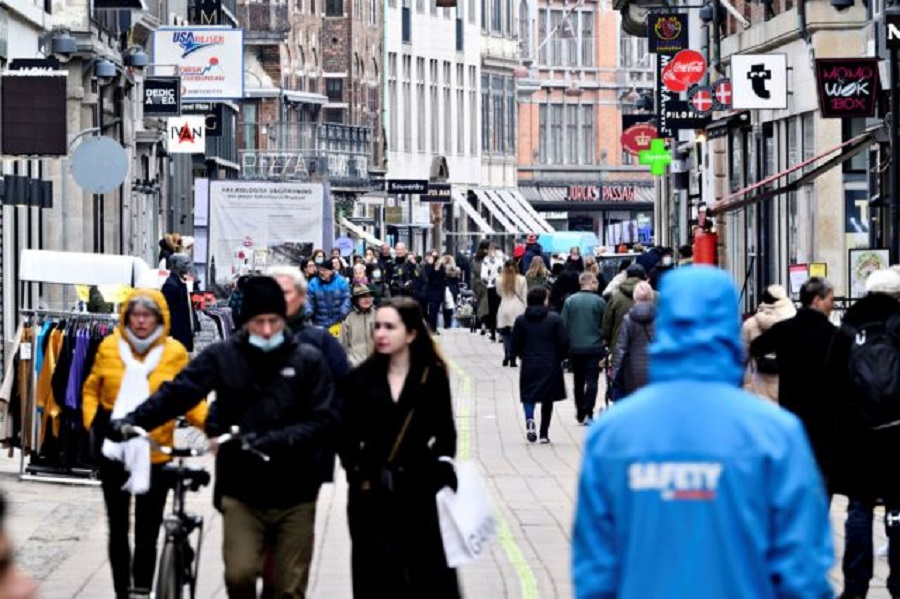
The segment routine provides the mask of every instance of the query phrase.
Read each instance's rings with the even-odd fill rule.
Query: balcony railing
[[[245,37],[249,40],[260,40],[267,39],[282,41],[286,33],[290,31],[290,26],[288,5],[283,2],[269,1],[249,2],[237,6],[240,26],[245,29]]]

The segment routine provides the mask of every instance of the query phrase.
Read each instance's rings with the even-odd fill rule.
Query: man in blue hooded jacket
[[[727,274],[709,266],[672,271],[663,279],[654,340],[650,350],[650,384],[622,401],[601,417],[586,439],[573,537],[573,573],[577,599],[706,599],[833,598],[827,575],[834,558],[825,491],[801,423],[793,415],[740,389],[743,362],[737,294]]]

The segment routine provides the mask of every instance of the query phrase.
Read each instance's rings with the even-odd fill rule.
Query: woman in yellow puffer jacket
[[[88,429],[97,417],[106,418],[131,411],[164,383],[173,379],[188,363],[189,355],[181,343],[169,337],[170,319],[167,304],[162,294],[156,290],[140,289],[132,292],[122,306],[118,329],[101,343],[91,371],[83,387],[83,422]],[[125,443],[137,444],[126,449],[124,444],[104,443],[100,466],[100,475],[107,512],[109,531],[108,551],[117,599],[127,599],[131,589],[150,592],[156,562],[157,539],[163,516],[168,489],[162,476],[162,467],[171,458],[150,449],[145,440],[135,439]],[[160,444],[172,446],[175,426],[173,421],[151,431],[151,436]],[[135,517],[135,545],[133,562],[128,537],[131,494],[136,494]],[[201,402],[186,416],[193,425],[203,427],[207,412],[206,402]]]

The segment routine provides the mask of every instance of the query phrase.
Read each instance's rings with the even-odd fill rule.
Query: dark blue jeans
[[[842,566],[844,578],[844,593],[849,596],[866,596],[873,573],[874,565],[873,528],[873,513],[876,502],[866,499],[850,498],[845,526],[845,549]],[[886,520],[885,528],[889,543],[888,558],[890,572],[887,582],[887,587],[892,596],[900,596],[900,520],[891,526]],[[900,514],[900,502],[893,502],[885,504],[885,512],[889,517],[892,512]]]
[[[506,360],[515,361],[516,356],[513,349],[512,336],[512,327],[505,327],[498,330],[502,339],[504,351],[504,359]]]
[[[586,353],[573,353],[569,356],[574,380],[574,397],[579,418],[580,421],[583,416],[592,415],[595,407],[598,390],[598,383],[600,372],[599,362],[602,356],[601,351]]]

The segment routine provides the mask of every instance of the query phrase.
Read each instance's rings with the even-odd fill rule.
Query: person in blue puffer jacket
[[[351,296],[349,284],[346,279],[334,272],[333,265],[327,260],[317,265],[319,276],[308,283],[308,299],[311,321],[314,325],[326,328],[341,322],[351,309]]]
[[[585,445],[573,535],[573,580],[577,599],[765,599],[776,598],[833,599],[828,577],[834,558],[824,486],[800,421],[788,412],[740,389],[743,359],[737,294],[727,274],[709,266],[675,270],[663,278],[654,340],[650,348],[650,384],[611,407],[590,430]]]

